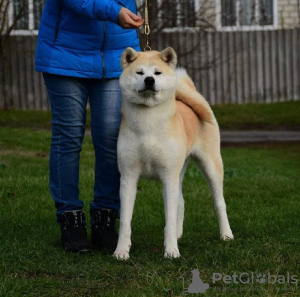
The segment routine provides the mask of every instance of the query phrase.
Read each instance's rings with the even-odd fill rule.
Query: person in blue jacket
[[[51,195],[54,199],[57,212],[57,219],[61,227],[61,240],[63,248],[68,251],[81,253],[91,251],[92,246],[87,238],[85,215],[83,211],[83,202],[79,196],[79,161],[83,138],[85,133],[86,113],[86,107],[89,99],[91,113],[91,131],[96,160],[95,167],[94,197],[90,205],[92,236],[92,245],[98,248],[115,249],[117,242],[117,235],[115,223],[120,207],[119,191],[120,175],[118,169],[116,147],[121,118],[121,93],[118,79],[121,73],[120,57],[122,52],[129,46],[138,51],[140,50],[137,28],[143,24],[143,19],[136,15],[136,5],[134,0],[46,0],[40,24],[36,53],[35,68],[37,72],[42,72],[50,101],[52,118],[52,136],[50,156],[50,175],[49,182]]]

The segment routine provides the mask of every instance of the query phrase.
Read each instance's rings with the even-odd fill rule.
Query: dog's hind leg
[[[226,206],[225,201],[223,194],[223,165],[219,149],[203,149],[197,151],[195,155],[193,156],[196,163],[199,166],[211,188],[214,200],[214,205],[218,220],[219,224],[220,234],[220,238],[224,240],[229,239],[233,239],[233,235],[230,227],[226,210]]]
[[[182,184],[188,161],[187,159],[182,169],[180,174],[179,187],[178,207],[177,214],[177,239],[181,238],[182,234],[183,234],[183,230],[184,212],[184,200],[182,192]]]
[[[127,260],[129,257],[129,252],[131,244],[131,223],[133,211],[136,195],[138,178],[139,176],[137,171],[129,171],[125,174],[121,174],[120,187],[121,210],[120,217],[120,222],[119,235],[117,247],[114,253],[115,257],[120,260]]]

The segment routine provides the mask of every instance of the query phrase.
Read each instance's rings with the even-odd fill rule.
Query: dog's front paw
[[[179,250],[176,248],[172,248],[174,249],[166,249],[164,255],[165,258],[179,258],[180,256]]]
[[[121,260],[128,260],[130,256],[129,257],[129,252],[125,250],[119,249],[117,249],[114,253],[113,255],[116,259]]]
[[[220,239],[225,241],[228,240],[233,240],[234,238],[234,237],[231,230],[227,232],[225,232],[220,234]]]

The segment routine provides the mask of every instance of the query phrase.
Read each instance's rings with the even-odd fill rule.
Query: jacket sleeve
[[[122,4],[117,1],[113,0],[64,0],[64,6],[68,8],[78,14],[84,16],[91,18],[95,18],[104,21],[110,21],[118,24],[118,17],[120,9],[123,7]]]

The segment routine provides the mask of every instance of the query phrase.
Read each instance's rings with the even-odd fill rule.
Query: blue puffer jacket
[[[38,40],[36,52],[35,67],[36,71],[54,74],[70,76],[90,78],[117,78],[121,75],[120,56],[124,49],[129,46],[134,48],[140,50],[138,34],[137,30],[133,29],[122,29],[118,24],[118,16],[120,9],[124,6],[136,14],[136,5],[134,0],[47,0],[43,12],[42,18],[40,23]]]

